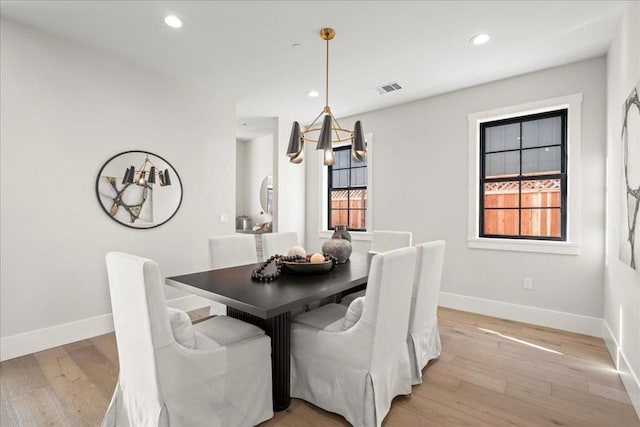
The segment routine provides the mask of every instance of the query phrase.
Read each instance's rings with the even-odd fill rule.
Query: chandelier
[[[340,126],[330,109],[328,99],[329,89],[329,41],[335,37],[335,31],[331,28],[323,28],[320,33],[321,38],[326,41],[325,107],[311,123],[302,132],[298,121],[294,122],[287,151],[287,155],[292,163],[298,164],[302,162],[303,156],[304,142],[311,142],[316,143],[316,150],[323,150],[324,165],[329,166],[335,163],[333,144],[347,142],[351,143],[352,158],[356,161],[363,161],[366,154],[366,149],[363,129],[360,121],[356,121],[353,131]],[[321,124],[318,124],[322,116]]]

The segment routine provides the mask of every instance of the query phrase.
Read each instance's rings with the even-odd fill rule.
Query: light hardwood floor
[[[431,362],[424,371],[424,383],[413,388],[413,395],[397,397],[385,422],[385,426],[611,426],[640,426],[640,421],[635,413],[604,344],[602,339],[442,308],[438,312],[443,349],[440,359]],[[3,362],[0,366],[1,403],[0,426],[76,426],[99,425],[113,391],[118,371],[118,363],[115,339],[111,333]],[[343,426],[349,424],[342,418],[295,398],[288,410],[278,413],[262,426]],[[193,319],[204,317],[206,310],[191,312]]]

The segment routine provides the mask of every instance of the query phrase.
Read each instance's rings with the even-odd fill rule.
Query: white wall
[[[417,243],[438,239],[447,240],[440,304],[597,335],[601,335],[604,220],[605,59],[597,58],[582,62],[511,78],[341,120],[342,126],[352,126],[355,120],[362,120],[365,131],[373,133],[376,148],[372,159],[373,177],[373,229],[411,230]],[[467,247],[468,114],[557,97],[582,92],[582,158],[569,161],[581,162],[583,198],[581,206],[581,254],[577,256],[471,249]],[[326,195],[318,194],[318,174],[309,172],[308,183],[308,213],[308,246],[319,245],[318,232],[319,208],[315,199]],[[534,290],[524,290],[521,282],[525,276],[533,278]]]
[[[309,160],[305,158],[302,164],[296,164],[290,163],[286,153],[293,121],[280,118],[274,118],[274,127],[273,159],[274,181],[274,228],[274,232],[294,231],[298,233],[299,243],[305,247],[306,220],[305,211],[306,194],[305,177],[307,164]]]
[[[243,157],[238,157],[236,161],[240,169],[242,169],[244,173],[241,191],[238,182],[238,198],[242,193],[243,201],[242,203],[243,211],[237,211],[237,215],[247,215],[252,217],[252,224],[256,224],[260,216],[260,212],[263,211],[260,200],[260,190],[263,180],[268,176],[273,174],[273,135],[265,136],[238,143],[243,145]]]
[[[243,215],[247,210],[245,207],[245,166],[246,162],[242,161],[245,157],[246,145],[246,141],[237,140],[236,145],[236,205],[235,216]]]
[[[175,82],[138,69],[107,56],[4,20],[1,26],[1,127],[1,202],[0,329],[2,356],[15,355],[13,345],[33,337],[57,336],[58,345],[71,337],[64,333],[66,327],[73,329],[75,339],[100,333],[90,325],[105,329],[110,322],[110,305],[104,258],[106,251],[121,250],[156,259],[165,276],[207,269],[207,235],[233,233],[234,223],[219,224],[219,213],[233,214],[235,207],[235,102],[211,99]],[[182,207],[172,220],[155,230],[133,230],[113,222],[100,208],[94,190],[96,176],[103,163],[116,153],[132,149],[149,150],[169,160],[183,179],[184,194]],[[169,289],[168,298],[185,294]]]
[[[607,57],[607,181],[606,204],[607,210],[606,233],[606,248],[604,300],[604,317],[607,327],[605,337],[613,359],[617,366],[638,414],[640,415],[640,382],[638,378],[640,374],[640,270],[634,270],[619,260],[618,253],[620,238],[621,198],[623,181],[622,166],[622,146],[620,135],[622,124],[622,105],[633,88],[640,79],[640,4],[636,2],[627,2],[623,15]]]

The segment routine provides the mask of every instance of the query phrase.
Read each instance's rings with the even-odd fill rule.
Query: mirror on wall
[[[95,186],[97,198],[103,210],[111,219],[125,226],[138,229],[147,229],[157,227],[169,221],[177,212],[181,205],[183,192],[181,179],[174,167],[163,158],[153,153],[145,151],[132,150],[120,153],[107,160],[98,173]]]
[[[273,172],[274,138],[273,119],[269,118],[265,120],[246,120],[238,129],[236,144],[236,229],[242,232],[265,232],[271,227],[273,212],[277,209],[276,205]]]
[[[262,209],[266,214],[272,215],[273,211],[272,207],[273,201],[273,177],[270,175],[264,178],[261,184],[260,191],[260,201]]]

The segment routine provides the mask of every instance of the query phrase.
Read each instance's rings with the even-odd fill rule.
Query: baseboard
[[[1,338],[0,343],[0,361],[6,360],[58,346],[114,331],[112,313],[67,323]],[[169,306],[188,311],[209,305],[209,301],[194,295],[189,295],[167,301]]]
[[[618,342],[606,321],[603,321],[603,338],[611,356],[615,364],[619,375],[622,380],[630,399],[639,418],[640,418],[640,381],[638,376],[628,362],[624,352],[619,346]]]
[[[602,337],[603,320],[598,318],[515,304],[449,293],[441,292],[439,298],[439,305],[444,307],[511,320],[593,336]]]
[[[0,361],[3,361],[35,352],[99,335],[113,331],[113,322],[111,313],[86,319],[80,320],[9,336],[0,339]]]
[[[603,323],[602,319],[513,304],[497,301],[441,292],[439,302],[440,306],[539,325],[599,337],[603,336]],[[0,339],[0,361],[6,360],[61,345],[103,334],[113,331],[113,322],[111,313],[103,315],[10,336]],[[208,305],[209,301],[194,295],[190,295],[168,301],[168,305],[188,311]]]

